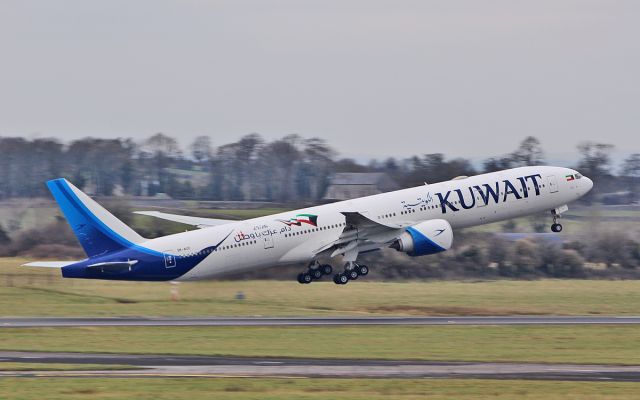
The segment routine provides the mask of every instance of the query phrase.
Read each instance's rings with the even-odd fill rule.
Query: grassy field
[[[328,283],[300,285],[295,282],[267,281],[216,281],[177,284],[181,300],[172,302],[169,283],[138,283],[61,279],[56,271],[18,267],[27,260],[0,258],[0,302],[3,316],[220,316],[395,315],[615,315],[637,315],[640,302],[640,281],[591,281],[569,280],[455,282],[442,281],[389,283],[360,281],[343,287]],[[552,362],[619,364],[640,364],[640,328],[633,326],[447,326],[264,327],[119,327],[0,329],[0,350],[157,353],[250,356],[491,361]],[[47,398],[81,399],[246,398],[370,399],[383,398],[481,399],[636,399],[640,385],[632,383],[598,383],[450,380],[210,379],[186,379],[0,378],[0,398],[24,399]],[[28,369],[37,365],[0,364],[0,370]],[[74,366],[52,365],[52,370],[65,370]],[[244,293],[245,300],[235,299],[238,292]]]
[[[534,315],[552,314],[559,315],[611,314],[628,315],[637,314],[640,301],[640,281],[603,281],[569,280],[456,282],[443,281],[390,283],[358,281],[345,286],[339,286],[329,282],[317,282],[310,285],[301,285],[293,281],[217,281],[182,283],[177,285],[180,301],[171,301],[171,283],[144,283],[62,279],[58,270],[18,267],[28,259],[0,259],[0,302],[5,316],[193,316],[218,315],[222,316],[359,315]],[[245,300],[235,300],[238,292],[244,293]]]
[[[467,400],[471,399],[524,400],[530,399],[563,400],[615,400],[638,399],[638,384],[613,382],[579,382],[476,380],[449,380],[355,379],[351,380],[333,379],[240,379],[229,378],[209,379],[156,379],[152,378],[124,379],[112,378],[108,379],[76,378],[63,379],[47,378],[4,378],[0,387],[0,397],[17,400],[46,399],[50,400],[67,399],[90,399],[95,400],[118,399],[169,399],[173,400],[188,399],[279,399],[335,399],[339,398],[360,399],[396,399]]]
[[[0,330],[0,350],[62,351],[124,353],[161,353],[166,354],[338,358],[444,360],[455,361],[497,361],[640,364],[640,329],[634,326],[595,326],[363,326],[341,327],[104,327],[78,328],[9,328]]]

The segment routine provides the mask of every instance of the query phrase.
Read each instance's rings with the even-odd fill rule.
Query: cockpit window
[[[581,179],[582,177],[582,175],[580,173],[576,173],[575,176],[576,179]]]

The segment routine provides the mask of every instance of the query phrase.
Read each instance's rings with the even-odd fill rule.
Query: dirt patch
[[[528,310],[515,310],[499,308],[461,307],[463,306],[423,306],[401,305],[395,306],[384,306],[366,309],[368,311],[374,313],[405,314],[413,315],[436,316],[499,316],[522,315],[545,315],[545,313]]]

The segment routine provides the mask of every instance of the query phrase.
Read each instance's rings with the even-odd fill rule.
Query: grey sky
[[[53,136],[66,140],[86,136],[143,138],[159,131],[182,138],[185,144],[198,134],[211,135],[215,144],[227,143],[253,131],[272,139],[291,133],[325,138],[344,155],[363,157],[402,156],[433,152],[477,158],[510,152],[525,135],[539,136],[551,158],[573,153],[575,144],[583,139],[614,143],[621,153],[639,152],[640,82],[640,1],[547,1],[299,1],[159,1],[56,1],[0,0],[0,135]]]

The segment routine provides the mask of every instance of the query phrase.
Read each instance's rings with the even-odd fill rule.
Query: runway
[[[487,379],[570,380],[591,381],[640,381],[640,366],[521,363],[443,362],[400,360],[383,361],[377,360],[298,359],[286,358],[249,358],[193,356],[69,353],[24,352],[0,351],[0,362],[90,364],[105,365],[125,365],[135,368],[127,370],[29,371],[0,371],[0,376],[27,377],[39,376],[60,377],[198,377],[202,378],[233,377],[363,378],[464,378]]]
[[[340,326],[363,325],[539,325],[614,324],[640,324],[640,316],[493,316],[471,317],[393,317],[375,316],[373,317],[220,317],[121,317],[104,318],[92,317],[76,318],[62,317],[58,318],[38,317],[0,318],[0,328],[55,327],[85,327],[108,326]]]

